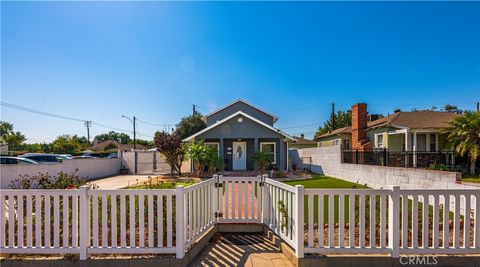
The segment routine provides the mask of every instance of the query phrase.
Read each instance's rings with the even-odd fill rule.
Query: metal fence
[[[390,151],[386,149],[379,149],[377,150],[343,150],[342,155],[342,163],[344,163],[384,166],[395,167],[402,167],[413,168],[411,167],[427,168],[434,164],[438,164],[452,166],[455,164],[455,158],[454,153],[450,151],[444,152],[409,151]]]

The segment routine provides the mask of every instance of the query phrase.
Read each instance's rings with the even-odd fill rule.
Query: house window
[[[270,155],[270,160],[272,164],[275,164],[276,162],[276,143],[274,142],[261,142],[260,145],[260,151]]]
[[[205,145],[211,148],[216,151],[218,156],[219,156],[219,143],[215,142],[205,142]]]
[[[431,152],[435,152],[436,150],[436,134],[430,134],[430,139],[429,137],[430,141],[429,144],[430,150]]]
[[[383,148],[384,146],[383,134],[379,134],[378,136],[377,134],[377,148]]]

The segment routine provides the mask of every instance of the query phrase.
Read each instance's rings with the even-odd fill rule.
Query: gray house
[[[183,140],[185,142],[191,142],[200,140],[204,140],[205,144],[213,147],[218,151],[219,157],[224,159],[224,167],[226,171],[247,171],[256,169],[252,156],[258,151],[262,151],[271,154],[271,164],[277,169],[284,170],[288,169],[288,151],[289,143],[294,142],[294,138],[278,129],[274,128],[274,124],[278,119],[278,117],[255,106],[241,99],[238,99],[232,103],[221,108],[207,115],[203,118],[207,125],[206,128]]]

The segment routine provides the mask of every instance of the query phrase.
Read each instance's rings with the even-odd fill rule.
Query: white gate
[[[217,213],[217,221],[221,223],[261,223],[261,200],[262,191],[260,186],[261,180],[261,176],[253,177],[224,177],[220,175],[216,184],[217,190],[217,198],[219,202]]]

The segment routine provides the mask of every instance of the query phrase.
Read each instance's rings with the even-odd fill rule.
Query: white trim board
[[[242,102],[272,117],[274,122],[278,121],[278,117],[252,104],[240,98],[236,100],[208,114],[204,116],[204,118],[208,118],[208,117],[221,111],[234,104],[238,102]]]
[[[223,119],[200,131],[182,140],[183,142],[187,142],[190,141],[199,135],[204,133],[216,127],[233,118],[239,115],[241,115],[265,127],[284,136],[285,137],[293,141],[296,139],[280,130],[273,127],[249,115],[241,111],[239,111]]]

